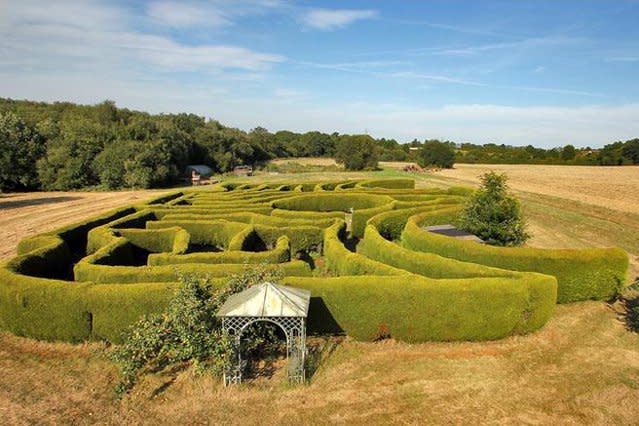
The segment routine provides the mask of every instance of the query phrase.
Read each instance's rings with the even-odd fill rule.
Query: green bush
[[[345,233],[346,225],[342,220],[324,231],[324,248],[323,252],[326,259],[327,267],[334,272],[340,275],[396,275],[407,274],[407,272],[372,260],[360,254],[349,251],[344,245],[340,238]]]
[[[153,253],[160,253],[164,252],[176,254],[183,254],[188,250],[190,239],[190,234],[182,228],[178,227],[172,227],[153,230],[139,229],[120,229],[115,232],[115,236],[121,236],[125,238],[133,244],[146,250]]]
[[[458,219],[459,227],[477,236],[488,243],[501,246],[521,246],[529,237],[525,230],[525,223],[519,203],[508,191],[507,175],[490,172],[481,176],[482,185],[467,201]]]

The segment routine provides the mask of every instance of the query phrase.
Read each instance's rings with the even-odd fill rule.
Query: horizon
[[[639,1],[629,0],[610,3],[595,1],[537,2],[437,2],[393,5],[382,2],[304,2],[257,0],[199,2],[147,1],[134,3],[67,0],[53,5],[30,0],[17,4],[3,3],[0,19],[0,97],[38,101],[95,104],[110,98],[121,108],[158,113],[194,113],[246,131],[261,125],[274,133],[278,130],[336,132],[394,139],[401,143],[427,139],[516,146],[530,145],[547,149],[568,145],[597,148],[616,141],[632,139],[639,135],[639,90],[634,77],[639,70],[639,31],[634,24],[639,16]]]

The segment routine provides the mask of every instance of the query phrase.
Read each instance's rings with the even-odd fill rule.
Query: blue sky
[[[156,112],[191,112],[220,120],[224,124],[248,130],[259,125],[274,131],[281,129],[369,134],[401,141],[429,138],[551,147],[568,144],[597,146],[639,136],[639,0],[595,1],[459,1],[299,2],[280,0],[106,2],[88,1],[0,1],[0,96],[50,101],[61,100],[90,103],[112,98],[119,106]]]

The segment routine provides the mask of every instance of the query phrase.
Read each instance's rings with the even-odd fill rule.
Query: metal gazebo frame
[[[286,353],[288,364],[287,376],[290,383],[301,383],[305,382],[306,332],[306,321],[310,299],[310,291],[266,282],[229,297],[216,315],[222,319],[223,332],[233,340],[233,359],[237,360],[224,372],[224,386],[241,383],[245,362],[242,358],[241,347],[241,337],[244,331],[251,325],[258,322],[270,322],[279,326],[283,331],[286,337]]]

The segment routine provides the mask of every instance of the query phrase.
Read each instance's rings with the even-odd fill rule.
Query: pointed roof
[[[269,282],[265,282],[261,284],[253,286],[239,293],[230,296],[220,309],[216,315],[220,317],[242,316],[243,317],[307,317],[311,292],[308,290],[285,286],[277,285]]]

